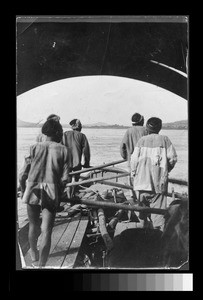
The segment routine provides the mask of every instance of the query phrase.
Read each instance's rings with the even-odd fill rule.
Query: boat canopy
[[[188,30],[188,23],[186,18],[173,18],[174,20],[167,19],[161,20],[154,18],[150,20],[137,19],[132,17],[121,19],[111,16],[106,18],[94,19],[77,17],[70,19],[57,18],[21,18],[17,19],[17,70],[18,74],[17,87],[17,95],[44,84],[63,79],[80,76],[102,75],[117,76],[139,80],[153,84],[170,91],[186,99],[188,98],[187,91]]]

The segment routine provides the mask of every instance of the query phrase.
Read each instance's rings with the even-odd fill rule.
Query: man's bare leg
[[[27,204],[27,210],[29,222],[29,227],[28,238],[30,246],[30,253],[32,261],[33,262],[38,261],[39,259],[39,253],[37,248],[37,244],[38,238],[40,234],[41,230],[40,229],[40,209],[41,209],[39,205],[33,205]]]
[[[48,210],[49,209],[44,208],[42,211],[42,217],[41,234],[41,238],[39,250],[39,267],[44,267],[46,264],[48,258],[51,245],[51,236],[54,223],[55,215],[55,213]]]

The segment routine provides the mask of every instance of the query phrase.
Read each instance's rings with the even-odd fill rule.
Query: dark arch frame
[[[180,71],[186,73],[186,66],[188,43],[188,24],[184,22],[92,22],[41,22],[37,20],[33,22],[24,21],[17,24],[17,96],[31,89],[44,84],[58,80],[72,77],[92,75],[106,75],[126,77],[143,81],[153,84],[168,90],[188,100],[188,78],[173,70],[151,61],[155,61]]]

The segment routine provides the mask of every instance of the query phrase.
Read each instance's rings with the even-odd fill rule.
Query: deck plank
[[[23,255],[27,254],[26,253],[29,249],[28,234],[29,226],[29,222],[27,219],[23,224],[22,228],[19,228],[18,231],[17,235],[18,241],[22,251]]]
[[[46,265],[47,268],[51,267],[52,268],[60,268],[64,260],[66,254],[71,244],[74,237],[76,231],[80,222],[81,215],[79,212],[78,214],[71,218],[71,221],[63,232],[57,244],[53,249],[50,255]]]
[[[67,228],[71,219],[70,217],[62,218],[56,216],[55,222],[52,233],[52,240],[51,244],[50,253],[52,253],[52,252],[56,246],[64,232]],[[29,246],[27,250],[27,252],[24,256],[25,262],[27,267],[31,266],[31,262],[32,263],[29,251]],[[38,246],[39,246],[41,238],[42,237],[39,237],[38,242]]]
[[[84,235],[88,224],[89,219],[88,216],[82,216],[78,227],[74,237],[66,255],[65,259],[62,265],[62,268],[73,268],[79,251]]]

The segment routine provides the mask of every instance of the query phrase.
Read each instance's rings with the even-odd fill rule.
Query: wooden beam
[[[127,171],[123,169],[121,169],[114,167],[107,167],[103,168],[95,171],[98,173],[100,173],[104,171],[105,172],[109,172],[121,174],[128,172]]]
[[[120,209],[128,210],[142,212],[164,215],[167,211],[167,209],[151,208],[147,207],[143,207],[136,205],[128,205],[119,203],[115,203],[102,201],[95,201],[87,199],[78,199],[78,203],[79,203],[91,206],[93,207],[108,208],[119,210]]]
[[[188,186],[188,182],[185,180],[177,179],[173,178],[169,178],[168,181],[168,182],[180,185],[183,185]]]
[[[104,212],[102,208],[100,208],[99,207],[98,212],[99,228],[103,239],[107,249],[109,252],[113,247],[113,242],[110,236],[109,235],[109,234],[106,227],[106,220]]]
[[[118,210],[114,217],[112,218],[108,224],[109,227],[111,227],[111,229],[115,229],[116,226],[119,221],[123,215],[124,214],[124,210],[120,210],[122,209]]]
[[[116,187],[130,190],[133,190],[133,187],[129,185],[122,184],[115,182],[106,181],[105,177],[104,180],[105,181],[99,182],[102,184]]]
[[[119,178],[122,177],[129,176],[129,173],[124,173],[116,176],[112,176],[103,178],[104,177],[94,179],[90,179],[81,181],[74,182],[66,184],[66,187],[76,186],[90,183],[99,182],[106,180]]]
[[[107,185],[120,188],[131,190],[133,190],[133,187],[130,186],[126,184],[127,185],[123,184],[122,184],[115,182],[108,181],[104,180],[103,182],[100,182],[100,184]],[[85,193],[93,191],[92,190],[91,188],[87,188],[85,189],[80,189],[79,192]]]
[[[123,159],[121,160],[116,161],[109,163],[105,164],[96,166],[94,167],[92,167],[85,169],[73,172],[72,172],[68,175],[72,175],[71,176],[83,173],[88,172],[95,170],[104,168],[110,166],[118,164],[125,162],[127,161]]]
[[[102,184],[116,187],[130,190],[133,190],[133,187],[130,186],[126,184],[127,185],[117,183],[104,180],[105,181],[99,183]],[[188,200],[188,197],[177,192],[174,192],[174,193],[177,199],[178,198],[182,200]],[[83,193],[91,192],[92,190],[91,188],[87,188],[83,190],[82,189],[78,191],[81,192],[85,192]],[[169,197],[172,197],[172,193],[167,193],[168,198]]]

